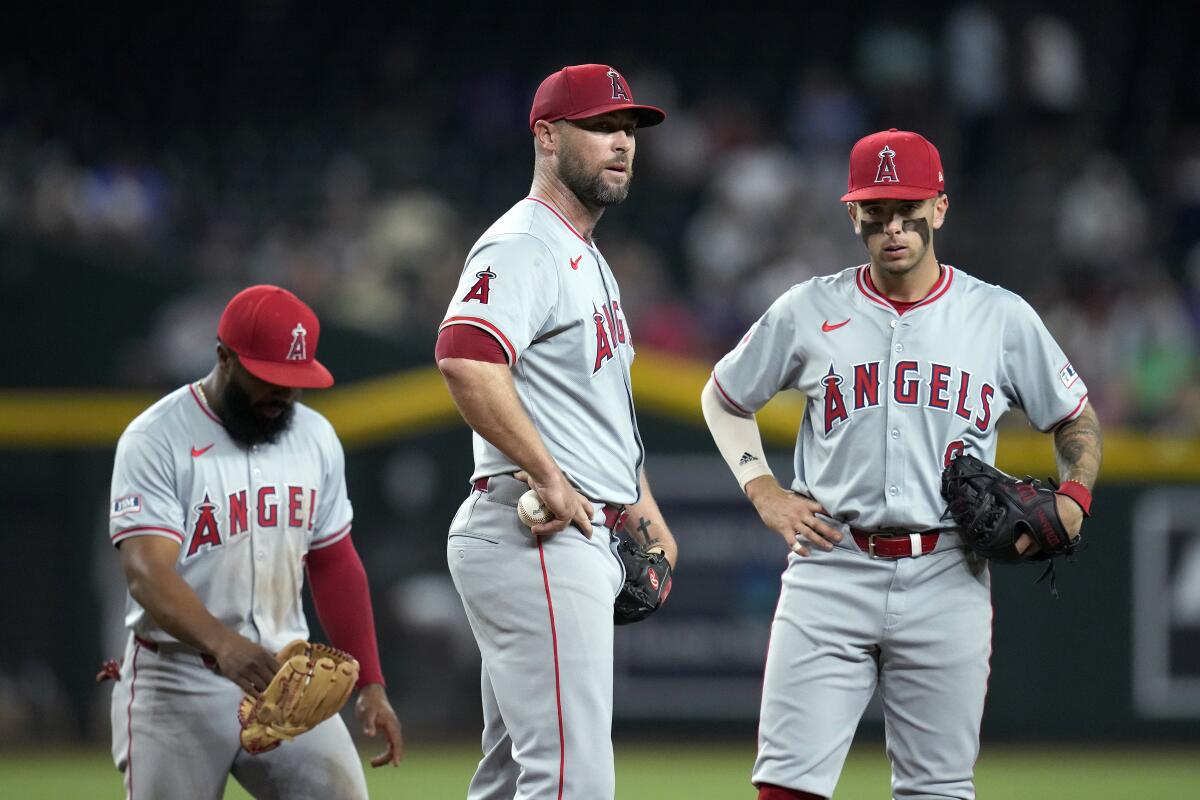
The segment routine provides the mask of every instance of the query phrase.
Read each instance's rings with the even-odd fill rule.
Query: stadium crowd
[[[600,243],[617,272],[637,344],[711,361],[731,344],[785,286],[862,261],[862,252],[839,203],[850,145],[861,135],[888,126],[916,129],[941,146],[953,219],[937,249],[948,262],[1021,293],[1038,308],[1092,389],[1091,400],[1104,423],[1177,433],[1200,432],[1200,108],[1158,80],[1170,64],[1169,46],[1139,57],[1109,48],[1113,25],[1096,27],[1034,9],[973,2],[944,6],[937,27],[878,20],[845,33],[843,61],[821,52],[763,53],[763,64],[738,62],[714,52],[707,72],[665,51],[618,50],[613,56],[643,100],[668,108],[668,124],[640,135],[635,191]],[[251,10],[229,53],[217,90],[170,83],[186,71],[165,70],[139,117],[129,118],[137,98],[108,105],[63,79],[47,84],[35,66],[6,70],[0,89],[0,227],[110,253],[152,254],[172,280],[190,288],[154,322],[159,359],[124,367],[127,381],[153,385],[193,376],[211,353],[192,348],[190,332],[207,325],[231,291],[252,281],[284,284],[310,300],[324,319],[386,339],[432,340],[468,246],[485,225],[525,190],[524,119],[536,80],[562,64],[535,53],[508,63],[483,58],[440,71],[441,39],[396,32],[297,76],[291,101],[263,99],[272,85],[247,79],[243,96],[207,106],[246,75],[287,60],[258,45],[279,41],[297,21]],[[1130,11],[1142,37],[1172,37]]]

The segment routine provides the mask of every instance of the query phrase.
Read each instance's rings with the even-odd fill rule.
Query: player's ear
[[[555,125],[544,120],[537,120],[534,125],[533,134],[539,150],[548,153],[553,153],[557,148],[559,132]]]
[[[858,208],[856,202],[846,202],[846,208],[856,234],[861,234],[861,230],[858,215]]]
[[[934,206],[934,216],[932,228],[936,230],[941,228],[944,223],[949,204],[948,195],[941,193],[936,199]]]
[[[224,377],[228,377],[232,368],[234,359],[233,352],[219,341],[216,348],[217,353],[219,370]]]

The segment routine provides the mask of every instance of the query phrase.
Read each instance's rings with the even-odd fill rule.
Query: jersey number
[[[949,467],[951,462],[965,451],[965,443],[961,440],[955,440],[948,445],[945,452],[943,467]]]

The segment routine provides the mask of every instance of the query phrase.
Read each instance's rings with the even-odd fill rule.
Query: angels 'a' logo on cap
[[[878,154],[880,159],[874,183],[893,182],[900,183],[894,159],[896,153],[886,145]]]
[[[629,101],[630,99],[623,85],[621,76],[614,69],[609,68],[606,74],[610,79],[612,83],[612,99],[617,100],[617,99]]]
[[[292,331],[292,340],[286,360],[291,361],[308,361],[306,339],[307,332],[301,323],[297,323],[296,327]]]

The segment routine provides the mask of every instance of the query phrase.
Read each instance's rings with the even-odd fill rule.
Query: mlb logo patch
[[[142,499],[140,495],[135,494],[122,497],[115,500],[114,499],[110,514],[110,519],[128,514],[138,512],[142,510]]]
[[[1069,362],[1060,372],[1059,375],[1060,380],[1066,388],[1070,388],[1078,379],[1078,375]]]

